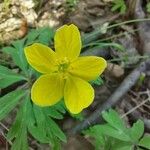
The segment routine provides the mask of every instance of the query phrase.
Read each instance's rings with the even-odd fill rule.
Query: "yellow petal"
[[[65,104],[69,111],[74,114],[80,113],[83,109],[87,107],[93,102],[94,96],[94,90],[91,85],[87,82],[79,78],[71,76],[69,76],[66,80],[64,92],[64,96]]]
[[[56,53],[48,47],[44,45],[39,43],[36,43],[32,45],[25,48],[25,55],[29,64],[36,70],[42,73],[49,73],[53,71],[54,71],[56,57]]]
[[[104,70],[105,69],[107,65],[106,60],[101,57],[91,56],[87,56],[85,57],[80,57],[75,61],[71,63],[69,70],[69,72],[75,76],[79,77],[85,80],[90,81],[95,79],[100,75],[101,75]]]
[[[78,29],[75,25],[71,24],[72,25],[65,25],[58,29],[57,30],[55,36],[55,50],[56,52],[61,58],[66,57],[69,59],[70,59],[70,61],[75,59],[79,56],[81,48],[81,40],[80,33]]]
[[[40,106],[49,106],[53,105],[59,101],[63,96],[64,84],[64,80],[63,80],[56,74],[52,74],[50,75],[42,75],[39,79],[38,78],[35,82],[32,87],[31,92],[31,98],[34,103]]]

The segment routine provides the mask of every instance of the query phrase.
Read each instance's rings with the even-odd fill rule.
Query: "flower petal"
[[[32,45],[25,48],[25,55],[29,64],[35,69],[40,72],[43,73],[49,73],[53,71],[54,69],[56,57],[56,53],[51,49],[48,47],[44,45],[39,43],[36,43]]]
[[[95,79],[103,72],[107,65],[106,60],[101,57],[91,56],[88,56],[84,57],[80,57],[75,61],[71,63],[70,67],[69,72],[75,76],[77,76],[85,80],[90,81]]]
[[[32,87],[31,92],[31,98],[34,103],[40,106],[49,106],[53,105],[59,101],[63,96],[64,84],[64,80],[63,80],[56,74],[52,74],[50,75],[42,75],[39,79],[38,78],[35,82]]]
[[[80,33],[78,29],[75,25],[71,24],[72,25],[65,25],[60,28],[56,31],[55,38],[55,50],[56,52],[61,58],[66,57],[69,59],[70,59],[70,61],[75,59],[79,56],[81,48],[81,40]]]
[[[89,106],[93,101],[94,97],[94,90],[91,85],[87,82],[79,78],[71,76],[69,76],[66,80],[64,92],[64,96],[65,104],[68,109],[71,113],[76,114],[80,112],[85,108]]]

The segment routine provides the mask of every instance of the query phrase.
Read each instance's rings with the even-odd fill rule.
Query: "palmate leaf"
[[[52,134],[62,141],[65,142],[67,141],[66,138],[65,134],[63,133],[59,127],[51,118],[47,118],[48,120],[47,125],[46,123],[47,127],[47,128],[51,129]],[[55,139],[55,138],[54,137],[54,139]]]
[[[51,117],[57,119],[63,119],[63,115],[67,112],[66,111],[63,101],[61,100],[60,102],[54,105],[49,107],[45,107],[43,110],[45,113],[46,114]]]
[[[11,92],[4,96],[0,98],[0,120],[6,117],[11,110],[15,107],[20,99],[22,99],[25,94],[26,93],[22,90],[17,90],[12,92]]]
[[[57,144],[59,140],[66,142],[66,138],[64,134],[55,122],[48,116],[43,109],[44,108],[39,107],[35,105],[32,106],[31,102],[28,107],[30,109],[30,113],[32,113],[27,115],[30,115],[30,120],[28,117],[28,129],[31,135],[40,142],[43,143],[51,143],[49,144],[54,145],[57,140]]]
[[[118,139],[122,140],[123,141],[127,141],[127,142],[131,141],[130,137],[124,130],[120,130],[113,127],[108,124],[104,125],[100,125],[102,133],[105,135]]]
[[[27,122],[28,130],[31,135],[37,140],[42,143],[50,143],[50,141],[49,137],[46,136],[46,132],[45,125],[44,120],[45,122],[45,116],[43,115],[43,111],[42,113],[41,110],[39,110],[37,115],[36,111],[38,110],[34,110],[33,106],[30,100],[30,99],[29,97],[28,108],[27,116],[29,116],[31,117],[28,117]],[[36,118],[38,115],[39,113],[39,118],[40,119]],[[36,112],[36,116],[35,114]]]
[[[47,45],[51,44],[52,40],[54,36],[54,30],[52,28],[46,27],[44,28],[40,28],[39,31],[40,32],[39,37],[38,39],[40,43]]]
[[[150,141],[150,137],[146,137],[145,139],[145,135],[141,140],[140,139],[143,135],[144,131],[144,123],[140,120],[139,119],[136,123],[135,122],[131,128],[127,128],[124,124],[123,120],[120,117],[114,110],[110,109],[109,111],[106,111],[102,113],[102,115],[104,119],[107,123],[102,125],[96,125],[92,127],[83,134],[85,134],[89,135],[95,138],[95,144],[96,148],[98,146],[103,150],[111,149],[112,150],[131,150],[135,148],[136,147],[139,149],[138,145],[146,148],[150,148],[149,142],[147,141]],[[139,139],[140,141],[139,143]]]
[[[28,64],[25,57],[24,52],[24,45],[25,39],[21,39],[23,40],[17,40],[19,41],[12,42],[12,46],[6,47],[5,47],[2,49],[3,51],[4,52],[10,55],[11,55],[12,58],[15,63],[23,72],[27,74]]]
[[[120,139],[124,141],[129,141],[131,140],[123,121],[117,113],[118,112],[113,111],[115,110],[110,109],[109,111],[102,112],[102,116],[105,120],[106,121],[109,123],[100,127],[104,128],[103,129],[102,131],[105,131],[105,134],[111,136],[115,138]]]
[[[30,31],[26,37],[26,40],[25,45],[27,46],[35,42],[38,42],[43,44],[48,45],[52,43],[52,40],[54,36],[54,30],[51,28],[47,27],[43,27],[43,28],[36,29],[36,30],[34,29]]]
[[[11,70],[5,67],[0,65],[0,88],[4,88],[14,83],[22,80],[26,80],[27,79],[23,76],[14,72]]]
[[[113,111],[115,110],[109,109],[109,111],[106,111],[102,112],[102,116],[105,120],[106,121],[113,127],[117,129],[124,130],[125,128],[124,122],[123,121],[117,113],[118,112]]]
[[[28,100],[28,95],[26,95],[26,98],[25,98],[21,107],[17,114],[17,115],[16,119],[14,123],[10,129],[7,135],[7,138],[10,140],[14,139],[14,141],[12,145],[11,150],[28,150],[27,134],[27,128],[26,121],[29,116],[27,116],[28,106],[27,108]]]
[[[130,141],[132,143],[137,143],[139,139],[140,139],[144,132],[144,123],[140,120],[139,120],[135,123],[134,123],[132,128],[126,128],[126,126],[125,126],[123,121],[120,117],[114,110],[111,109],[107,112],[103,112],[102,115],[104,119],[109,123],[107,124],[102,126],[103,129],[102,129],[106,135],[108,135],[123,141]]]
[[[29,66],[25,57],[24,51],[24,47],[25,47],[35,42],[37,42],[47,45],[49,45],[52,41],[54,35],[54,31],[50,28],[46,27],[42,28],[40,28],[35,30],[31,30],[31,31],[26,37],[21,40],[14,41],[10,46],[6,47],[5,47],[1,50],[4,50],[2,51],[10,55],[12,58],[15,64],[23,71],[26,76],[28,76],[29,72],[28,73],[28,68]]]

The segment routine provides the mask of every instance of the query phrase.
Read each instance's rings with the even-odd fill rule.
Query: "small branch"
[[[98,107],[96,111],[92,113],[89,117],[79,124],[72,129],[70,130],[69,134],[74,134],[78,133],[84,129],[88,128],[90,126],[95,124],[102,119],[100,115],[101,115],[102,111],[103,111],[110,108],[116,104],[117,103],[121,101],[122,96],[126,94],[130,88],[134,85],[139,78],[141,74],[141,73],[145,72],[147,68],[150,64],[150,61],[147,61],[140,63],[140,65],[131,72],[123,81],[120,85],[115,91],[109,98],[106,102],[99,106]]]
[[[130,114],[143,105],[150,100],[149,99],[149,98],[145,100],[138,105],[134,107],[127,112],[120,117],[123,118],[128,115]]]
[[[4,124],[0,122],[0,126],[2,126],[5,130],[9,131],[9,130]]]
[[[146,129],[150,131],[150,119],[146,119],[142,117],[140,113],[136,110],[135,110],[131,113],[127,115],[131,115],[134,121],[135,120],[139,119],[143,120],[143,121],[145,125]],[[128,102],[126,100],[125,104],[125,108],[129,113],[129,111],[134,109],[132,105]]]

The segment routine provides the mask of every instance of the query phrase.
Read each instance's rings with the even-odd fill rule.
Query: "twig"
[[[7,138],[3,132],[1,131],[0,130],[1,135],[6,139],[6,142],[7,140],[9,144],[12,145],[12,142],[9,140]]]
[[[99,120],[100,122],[101,116],[100,116],[102,112],[103,111],[113,106],[117,103],[121,101],[122,96],[126,94],[130,88],[134,85],[139,78],[141,74],[141,73],[145,72],[147,68],[150,63],[150,61],[146,61],[141,63],[140,64],[140,65],[131,72],[123,81],[120,85],[115,91],[109,98],[106,102],[99,106],[98,106],[97,110],[86,119],[82,122],[76,126],[72,129],[70,130],[69,134],[75,134],[79,132],[84,129],[88,128],[91,124],[92,125],[96,124]]]
[[[144,123],[147,130],[148,129],[150,132],[150,119],[146,119],[142,117],[140,113],[136,110],[133,111],[133,112],[128,115],[132,115],[131,116],[133,119],[134,120],[140,119],[143,120]],[[129,111],[133,109],[132,105],[128,102],[126,100],[125,104],[125,108],[128,112]]]
[[[5,130],[9,131],[9,130],[4,124],[0,122],[0,126],[2,126]]]
[[[143,102],[129,110],[129,111],[122,115],[121,118],[123,118],[128,115],[135,111],[135,110],[143,105],[150,100],[149,99],[149,98],[143,101]]]

